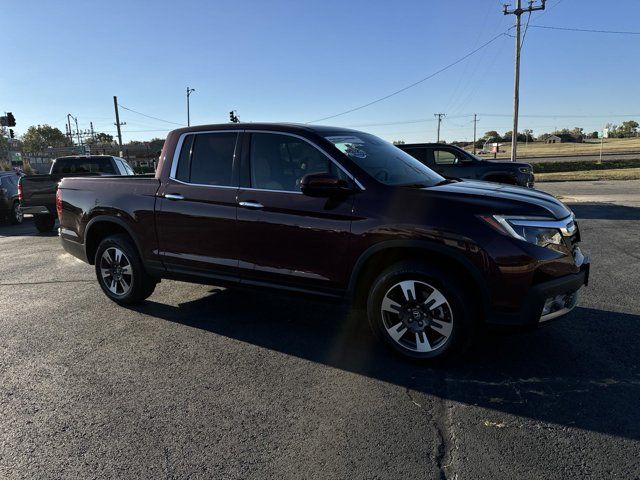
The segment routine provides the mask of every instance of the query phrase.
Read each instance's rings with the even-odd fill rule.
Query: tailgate
[[[36,175],[34,176],[25,176],[20,178],[19,182],[19,186],[21,193],[20,202],[23,207],[38,206],[55,206],[55,196],[59,179],[55,179],[50,175]]]

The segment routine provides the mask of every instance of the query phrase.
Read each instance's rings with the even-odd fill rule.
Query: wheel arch
[[[93,265],[96,251],[101,241],[108,236],[116,234],[124,234],[128,236],[134,244],[138,254],[142,259],[140,246],[129,225],[121,219],[109,216],[96,216],[90,220],[85,228],[84,235],[85,251],[88,263]]]
[[[358,259],[352,271],[348,288],[348,296],[355,305],[362,306],[362,302],[365,297],[364,290],[383,270],[400,261],[418,258],[423,261],[451,272],[465,285],[469,287],[475,299],[480,305],[485,319],[489,310],[489,291],[479,269],[468,259],[460,253],[445,246],[424,240],[392,240],[374,245],[365,251]]]

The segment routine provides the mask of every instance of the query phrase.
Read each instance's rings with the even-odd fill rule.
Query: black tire
[[[121,305],[131,305],[142,302],[152,294],[159,280],[148,274],[144,268],[138,251],[128,236],[123,234],[117,234],[105,238],[98,246],[95,257],[95,268],[97,279],[104,293],[112,300]],[[108,276],[103,275],[104,268],[108,266],[109,272]],[[116,261],[117,251],[121,252],[120,260]],[[107,257],[113,261],[109,264]]]
[[[23,221],[23,216],[19,202],[15,201],[13,205],[10,213],[9,218],[10,223],[15,225],[17,224],[21,224]]]
[[[438,269],[416,261],[402,261],[393,265],[380,274],[373,282],[369,291],[367,301],[367,315],[370,325],[376,336],[402,356],[420,360],[434,360],[448,357],[455,352],[461,352],[470,344],[474,331],[474,324],[471,313],[472,303],[457,280]],[[413,282],[413,294],[409,294],[409,289],[404,288]],[[413,295],[413,301],[407,300]],[[445,303],[440,303],[443,297]]]
[[[37,229],[41,233],[49,233],[53,231],[55,224],[55,216],[48,214],[35,214],[34,217],[34,223]]]

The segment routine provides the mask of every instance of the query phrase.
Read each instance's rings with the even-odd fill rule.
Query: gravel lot
[[[120,308],[101,293],[92,268],[63,253],[55,236],[38,235],[30,219],[20,227],[0,225],[0,478],[128,478],[173,479],[220,478],[448,478],[535,479],[550,478],[638,478],[640,474],[640,300],[637,293],[640,282],[640,209],[623,204],[593,203],[572,204],[581,224],[584,250],[593,255],[592,277],[577,309],[566,318],[530,333],[487,332],[470,352],[446,365],[430,368],[405,362],[377,345],[358,316],[345,317],[340,307],[310,298],[228,290],[164,280],[149,301],[133,309]]]

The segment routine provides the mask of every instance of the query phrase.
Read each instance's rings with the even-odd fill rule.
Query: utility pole
[[[195,91],[195,89],[187,87],[186,91],[187,107],[187,114],[188,126],[190,126],[190,94]]]
[[[474,113],[474,117],[473,121],[474,125],[473,142],[473,153],[475,156],[476,152],[476,142],[477,124],[478,120],[477,119],[477,114]]]
[[[93,124],[94,123],[90,122],[90,133],[92,141],[92,143],[96,144],[95,143],[95,134]]]
[[[446,114],[442,113],[437,113],[433,115],[438,119],[437,136],[437,142],[435,143],[440,143],[440,130],[442,119],[442,118],[446,116]]]
[[[120,149],[122,149],[122,140],[121,127],[122,125],[126,125],[126,123],[121,123],[119,119],[119,114],[118,107],[117,96],[113,96],[114,105],[116,121],[115,125],[117,126],[118,141]],[[122,153],[120,150],[120,155],[122,155]]]
[[[508,5],[503,5],[503,14],[508,15],[512,14],[516,16],[516,21],[515,25],[516,29],[515,40],[515,69],[514,92],[514,110],[512,136],[512,144],[511,161],[515,162],[517,159],[517,138],[518,126],[519,104],[520,59],[521,47],[521,15],[528,12],[530,14],[534,11],[545,9],[545,4],[546,0],[541,0],[540,6],[534,6],[534,0],[530,0],[527,8],[523,9],[521,5],[522,0],[517,0],[516,8],[513,10],[508,10]]]
[[[78,125],[78,122],[77,117],[74,117],[74,119],[76,127],[76,133],[78,141],[78,144],[81,145],[83,144],[80,133]]]
[[[71,114],[67,114],[67,133],[70,143],[73,144],[72,133],[70,120]]]

